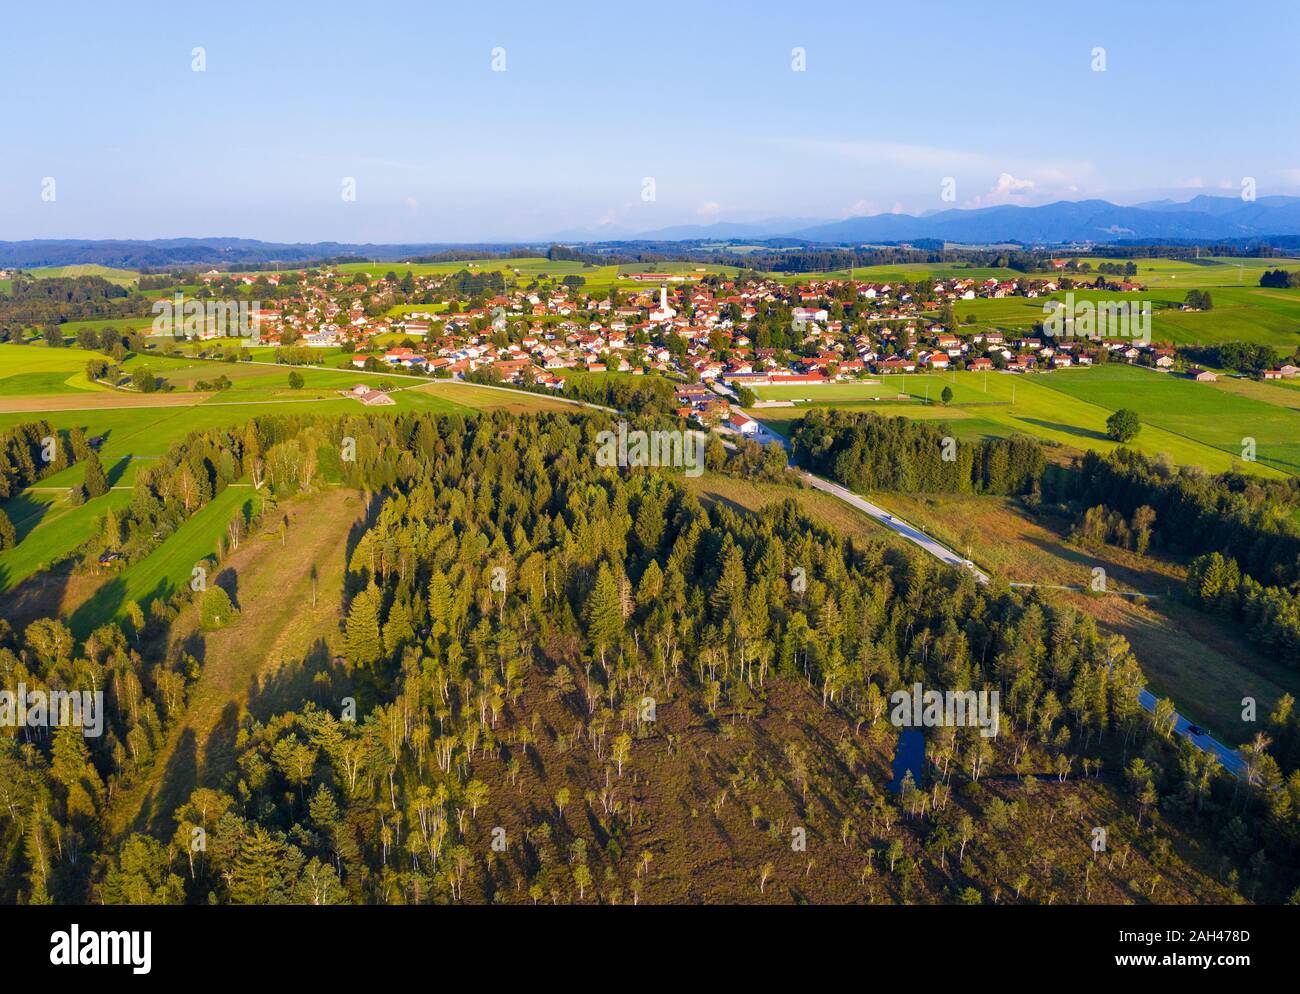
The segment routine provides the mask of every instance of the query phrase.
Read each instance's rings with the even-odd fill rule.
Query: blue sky
[[[1259,195],[1300,193],[1300,138],[1295,101],[1300,75],[1300,19],[1291,3],[1105,2],[1063,7],[1034,3],[810,2],[488,3],[26,4],[6,8],[0,40],[0,239],[210,236],[385,242],[529,239],[576,231],[613,235],[674,225],[782,217],[840,218],[856,214],[1099,197],[1121,202],[1239,191],[1242,177],[1254,177]],[[196,45],[206,52],[206,72],[191,71]],[[955,180],[955,202],[940,199],[945,177]],[[355,179],[356,201],[342,198],[343,178]],[[494,48],[504,49],[505,72],[491,70]],[[792,71],[795,47],[805,50],[805,71]],[[1097,47],[1105,48],[1105,72],[1091,69]],[[55,180],[53,201],[41,198],[44,178]],[[654,178],[654,200],[642,199],[645,178]]]

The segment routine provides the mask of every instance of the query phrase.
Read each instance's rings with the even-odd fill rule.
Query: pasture
[[[1138,411],[1144,424],[1143,435],[1151,427],[1214,447],[1240,460],[1248,439],[1254,440],[1258,462],[1294,475],[1300,473],[1300,412],[1264,400],[1216,388],[1215,384],[1196,382],[1186,377],[1125,364],[1107,364],[1081,374],[1055,373],[1040,377],[1044,385],[1063,394],[1112,410],[1124,407]]]
[[[1145,427],[1128,446],[1153,456],[1163,453],[1182,465],[1197,465],[1215,473],[1235,468],[1269,477],[1300,471],[1300,448],[1286,439],[1300,427],[1300,415],[1288,407],[1238,395],[1180,377],[1117,363],[1086,369],[1074,369],[1027,375],[1003,373],[959,372],[927,374],[891,374],[880,385],[845,383],[816,387],[790,386],[753,388],[760,399],[808,398],[811,402],[791,408],[752,409],[749,413],[780,431],[779,424],[802,416],[808,406],[865,409],[885,414],[944,420],[958,437],[988,437],[1020,432],[1076,450],[1111,451],[1119,445],[1106,436],[1106,420],[1114,410],[1128,406],[1140,412]],[[952,407],[922,406],[912,402],[878,403],[875,398],[905,394],[914,399],[936,401],[945,386],[953,390]],[[1256,437],[1259,462],[1241,462],[1242,437]]]
[[[1149,288],[1168,288],[1184,291],[1196,288],[1203,289],[1217,287],[1257,287],[1260,276],[1266,270],[1280,268],[1300,269],[1300,259],[1207,257],[1196,260],[1178,260],[1158,258],[1136,258],[1137,274],[1131,278]],[[1078,261],[1092,264],[1094,273],[1098,266],[1106,263],[1123,265],[1130,260],[1082,257]]]
[[[0,593],[10,590],[28,577],[62,560],[95,535],[101,519],[110,508],[121,508],[130,502],[130,489],[115,489],[100,497],[77,506],[68,503],[66,491],[30,489],[4,502],[3,509],[15,526],[19,542],[15,547],[0,553]]]
[[[227,524],[235,514],[242,514],[247,521],[255,511],[259,498],[250,485],[230,485],[186,521],[154,551],[99,587],[91,597],[73,612],[69,625],[76,635],[83,638],[97,627],[124,614],[129,604],[138,603],[145,609],[155,597],[166,598],[190,583],[194,566],[202,560],[218,553]]]

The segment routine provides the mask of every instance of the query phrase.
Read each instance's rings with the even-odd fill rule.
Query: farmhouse
[[[351,395],[366,406],[381,406],[394,405],[395,401],[385,393],[371,388],[363,384],[359,384],[351,390]]]

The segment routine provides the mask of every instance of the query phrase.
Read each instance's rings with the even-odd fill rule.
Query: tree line
[[[961,442],[939,425],[900,417],[887,418],[872,412],[813,408],[799,421],[791,437],[794,455],[799,464],[814,472],[827,475],[855,491],[890,490],[925,493],[1027,494],[1035,489],[1046,465],[1041,446],[1026,436]]]
[[[1276,369],[1282,361],[1277,350],[1271,345],[1247,342],[1229,342],[1225,343],[1181,346],[1178,350],[1180,356],[1192,362],[1221,369],[1229,369],[1256,376],[1269,369]]]
[[[1216,551],[1236,557],[1245,573],[1266,584],[1290,585],[1300,579],[1300,531],[1292,522],[1292,512],[1300,503],[1300,479],[1269,480],[1234,472],[1211,475],[1193,467],[1173,467],[1169,462],[1121,447],[1106,455],[1091,451],[1076,459],[1070,472],[1055,478],[1054,495],[1086,507],[1101,505],[1128,518],[1144,506],[1154,514],[1150,540],[1152,547],[1177,554],[1194,556]]]

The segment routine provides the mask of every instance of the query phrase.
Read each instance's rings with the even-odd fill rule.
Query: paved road
[[[829,493],[870,516],[881,524],[907,539],[947,564],[963,568],[964,559],[938,541],[879,507],[853,493],[844,487],[825,479],[806,472],[801,472],[803,479],[816,489]],[[967,567],[979,583],[988,584],[989,577],[977,568]]]
[[[1240,777],[1245,776],[1246,764],[1241,754],[1205,733],[1194,735],[1191,731],[1191,724],[1185,717],[1175,712],[1175,733],[1183,736],[1203,751],[1213,753],[1226,770],[1233,775]],[[1149,691],[1143,688],[1139,695],[1140,704],[1148,713],[1155,713],[1156,697]]]
[[[932,537],[836,483],[800,470],[803,480],[815,488],[830,494],[858,509],[944,562],[959,567],[963,565],[962,558]],[[1192,734],[1191,722],[1180,714],[1175,713],[1174,732],[1190,740],[1197,748],[1214,754],[1228,773],[1239,777],[1244,776],[1246,764],[1240,753],[1205,733]],[[1157,697],[1144,688],[1139,694],[1140,706],[1149,713],[1155,714]],[[989,577],[975,567],[968,567],[980,584],[988,584]]]

